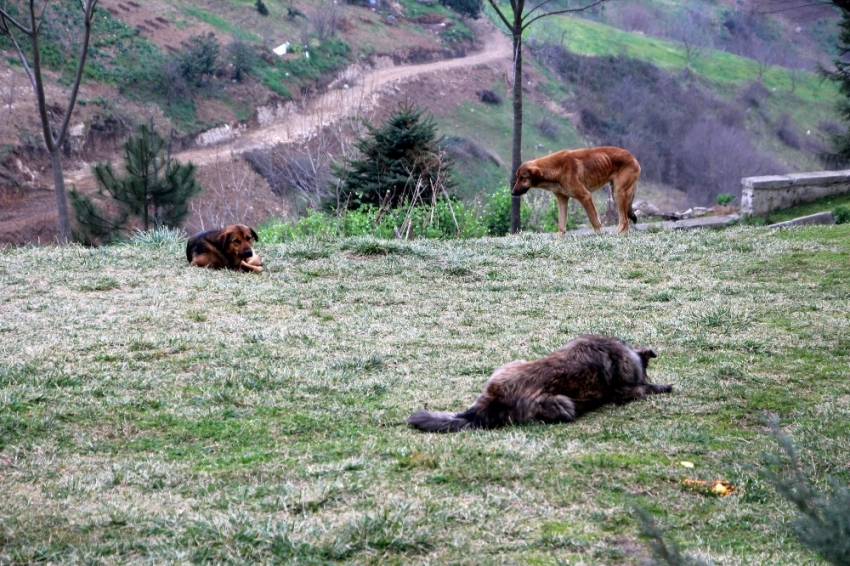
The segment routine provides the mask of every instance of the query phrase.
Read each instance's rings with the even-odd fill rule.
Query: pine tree
[[[100,163],[93,168],[98,188],[97,198],[108,203],[104,209],[91,198],[72,190],[70,194],[78,225],[76,238],[88,244],[115,239],[122,231],[128,231],[132,219],[137,219],[143,230],[161,226],[178,227],[189,213],[188,201],[203,188],[195,181],[196,166],[192,163],[184,164],[170,158],[167,141],[157,133],[152,125],[140,125],[135,136],[131,136],[123,145],[125,176],[119,177],[109,163]]]
[[[432,203],[441,193],[445,194],[454,185],[450,177],[451,162],[438,147],[442,138],[437,138],[436,127],[431,117],[423,120],[421,110],[412,105],[400,104],[380,127],[367,126],[368,133],[356,143],[360,157],[346,161],[345,167],[334,167],[334,174],[341,179],[338,203],[353,209],[366,205],[374,205],[386,209],[394,208],[405,203],[423,202]]]
[[[836,566],[850,566],[850,487],[841,484],[837,479],[830,479],[830,492],[821,492],[811,487],[801,466],[798,454],[791,440],[780,428],[778,420],[774,417],[768,421],[771,433],[779,445],[777,453],[765,459],[768,466],[766,475],[778,493],[795,506],[798,515],[791,523],[792,528],[804,546],[816,553],[827,562]]]
[[[830,72],[823,70],[823,75],[837,83],[841,97],[837,104],[838,112],[845,122],[850,122],[850,61],[846,58],[850,52],[850,0],[833,0],[832,4],[839,9],[841,16],[837,46],[838,56],[833,62],[836,70]],[[850,162],[850,131],[834,136],[835,154],[823,156],[829,161],[838,161],[844,164]]]

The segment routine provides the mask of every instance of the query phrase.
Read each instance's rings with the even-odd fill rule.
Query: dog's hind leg
[[[546,423],[573,422],[576,417],[576,410],[572,401],[569,397],[562,395],[542,395],[535,400],[531,419],[535,421]]]
[[[632,208],[636,190],[637,183],[640,172],[639,167],[636,171],[632,169],[623,169],[612,181],[612,190],[611,192],[618,210],[619,220],[617,231],[619,233],[628,232],[630,219],[637,225],[637,218]]]

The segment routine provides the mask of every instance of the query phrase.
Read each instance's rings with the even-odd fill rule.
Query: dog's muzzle
[[[511,189],[511,192],[512,196],[521,196],[528,192],[530,188],[526,187],[515,187]]]
[[[247,249],[239,254],[240,259],[247,259],[253,256],[253,250],[251,249]]]

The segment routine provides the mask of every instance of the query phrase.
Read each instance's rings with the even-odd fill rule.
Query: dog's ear
[[[645,368],[647,366],[650,359],[657,357],[656,353],[650,348],[643,347],[636,350],[636,351],[640,358]]]
[[[217,242],[221,249],[226,249],[229,245],[232,240],[232,231],[227,229],[221,230],[216,238],[216,242]]]
[[[530,165],[528,168],[529,176],[530,174],[530,178],[534,183],[542,179],[542,171],[539,166],[534,165]]]
[[[250,232],[255,242],[258,242],[259,240],[258,234],[257,234],[253,228],[250,228]]]

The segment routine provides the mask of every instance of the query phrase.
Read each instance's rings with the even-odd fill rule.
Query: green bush
[[[256,228],[261,241],[278,243],[306,238],[326,239],[336,237],[371,236],[384,239],[447,238],[466,238],[481,237],[487,234],[486,226],[474,210],[459,202],[440,199],[434,207],[420,205],[412,208],[403,206],[380,214],[378,207],[366,207],[347,211],[341,216],[331,213],[311,210],[303,217],[288,223],[277,218]]]
[[[850,222],[850,206],[846,205],[837,205],[833,211],[833,213],[835,218],[836,224],[842,224]]]
[[[735,198],[735,196],[727,193],[721,193],[716,196],[716,201],[718,205],[723,206],[730,204]]]
[[[510,225],[510,218],[511,196],[509,187],[506,185],[501,185],[490,197],[485,207],[483,221],[489,235],[496,236],[503,236],[509,233]],[[525,198],[521,203],[521,225],[526,226],[531,215],[531,210]]]
[[[205,76],[214,76],[218,69],[218,59],[220,51],[220,45],[213,32],[208,32],[206,35],[202,34],[193,36],[181,43],[181,48],[176,56],[182,78],[192,87],[200,87]]]

